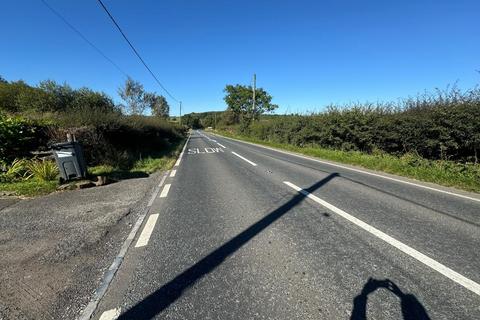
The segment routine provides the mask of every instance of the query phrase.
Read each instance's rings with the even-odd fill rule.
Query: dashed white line
[[[117,309],[106,310],[108,311],[103,312],[99,320],[116,320],[120,315],[121,309],[119,308],[115,308]]]
[[[176,173],[177,170],[172,170],[170,174],[170,177],[175,177]]]
[[[223,145],[217,142],[217,144],[223,148],[225,148],[225,149],[227,148]]]
[[[425,255],[411,247],[401,242],[368,224],[327,202],[288,181],[284,181],[285,184],[314,201],[354,224],[380,239],[384,241],[408,255],[431,268],[455,282],[480,296],[480,284],[473,281],[431,258]]]
[[[175,166],[175,167],[180,165],[182,157],[183,157],[184,153],[185,150],[190,138],[190,135],[187,139],[187,140],[184,145],[182,151],[179,156],[174,166]]]
[[[163,189],[160,195],[160,198],[164,198],[167,197],[169,191],[171,186],[171,184],[166,184],[163,188]]]
[[[159,215],[160,214],[152,214],[148,219],[141,234],[140,235],[135,246],[136,248],[145,246],[148,244],[149,240],[154,228]]]
[[[245,161],[249,163],[253,166],[257,166],[257,164],[251,161],[240,155],[235,152],[232,151],[232,155],[233,154]]]
[[[181,159],[181,158],[183,155],[183,153],[181,153],[174,166],[176,167],[180,165]]]

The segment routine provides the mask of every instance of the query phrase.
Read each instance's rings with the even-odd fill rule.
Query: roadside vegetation
[[[41,82],[36,86],[29,85],[22,81],[9,82],[0,77],[0,192],[29,196],[53,192],[58,186],[58,169],[48,154],[51,144],[65,141],[68,133],[82,144],[86,161],[91,175],[108,175],[117,179],[132,177],[132,172],[143,173],[143,176],[168,167],[178,152],[179,145],[184,141],[186,128],[168,121],[169,106],[165,98],[155,93],[146,92],[141,84],[128,78],[124,86],[118,90],[125,104],[116,104],[104,93],[85,88],[75,89],[66,84],[60,84],[49,80]]]
[[[224,135],[325,159],[359,166],[471,191],[480,192],[480,165],[479,161],[480,139],[480,89],[476,87],[470,90],[462,91],[454,87],[446,90],[427,93],[395,103],[358,103],[347,105],[331,105],[326,107],[324,111],[310,114],[269,115],[262,112],[255,117],[244,115],[248,112],[247,105],[252,102],[247,97],[251,92],[244,93],[243,108],[236,105],[241,99],[229,99],[230,92],[226,92],[227,111],[217,113],[190,114],[187,123],[192,127],[211,127]],[[216,125],[211,123],[212,114],[216,115]],[[247,121],[242,123],[246,116]]]

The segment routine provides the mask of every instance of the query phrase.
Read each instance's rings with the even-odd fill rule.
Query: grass
[[[19,196],[27,196],[27,197],[43,195],[53,192],[57,189],[58,185],[58,181],[46,181],[38,179],[31,179],[29,180],[18,181],[10,182],[0,182],[0,190],[9,192],[13,192]]]
[[[171,147],[148,157],[136,161],[132,168],[128,169],[117,168],[109,165],[103,165],[88,167],[89,176],[106,176],[112,179],[117,180],[146,177],[150,174],[162,170],[167,170],[172,168],[183,146],[185,139],[171,145]],[[58,172],[55,168],[40,166],[45,163],[34,163],[42,168],[34,168],[39,170],[38,177],[34,177],[27,180],[15,180],[7,182],[0,182],[0,191],[11,192],[18,196],[25,196],[30,197],[44,195],[54,192],[59,185],[58,180],[43,180],[42,178],[51,179],[54,175],[56,179]]]
[[[134,164],[131,168],[122,168],[106,165],[101,165],[87,168],[90,176],[106,176],[113,179],[118,180],[143,177],[147,177],[148,175],[157,171],[168,170],[172,168],[183,146],[185,139],[184,139],[174,144],[169,148],[157,153],[138,160]]]
[[[413,154],[407,154],[401,157],[397,157],[392,155],[380,152],[370,154],[354,151],[344,151],[321,148],[316,146],[299,147],[294,145],[272,142],[235,134],[224,130],[216,132],[224,136],[258,144],[294,152],[322,159],[358,166],[365,168],[411,178],[426,182],[430,182],[449,187],[453,187],[469,191],[480,193],[480,164],[464,164],[451,161],[437,160],[428,160]]]

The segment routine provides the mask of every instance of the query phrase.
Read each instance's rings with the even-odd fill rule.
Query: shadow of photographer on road
[[[360,294],[354,298],[354,304],[350,320],[363,320],[368,319],[366,315],[368,295],[380,288],[385,288],[400,298],[402,315],[404,320],[431,320],[423,306],[413,294],[406,294],[392,281],[388,279],[380,280],[369,278],[367,282],[364,286]]]

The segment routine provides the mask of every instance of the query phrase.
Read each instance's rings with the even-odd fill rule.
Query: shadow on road
[[[394,294],[400,299],[402,315],[404,320],[429,320],[430,318],[423,306],[413,294],[406,294],[392,281],[388,279],[380,280],[369,278],[367,282],[364,286],[360,294],[354,298],[354,304],[350,320],[363,320],[367,319],[366,313],[367,311],[367,305],[368,295],[380,288],[383,288],[388,290]]]
[[[179,298],[180,298],[183,292],[204,276],[212,271],[224,261],[249,241],[297,205],[307,196],[298,193],[287,202],[267,215],[215,250],[167,283],[156,291],[148,296],[131,308],[125,311],[118,319],[124,320],[129,319],[150,319],[160,313]],[[326,177],[305,190],[311,193],[324,185],[337,176],[337,173],[332,173]]]

